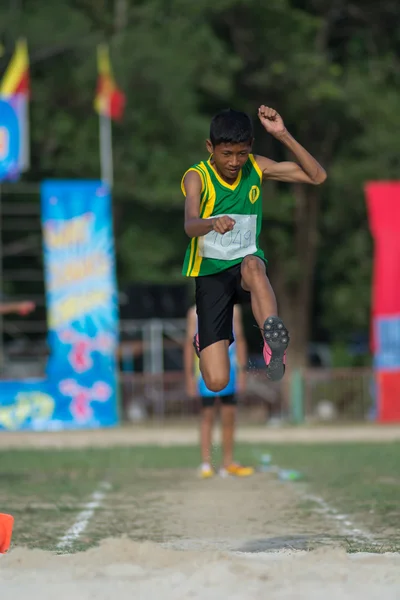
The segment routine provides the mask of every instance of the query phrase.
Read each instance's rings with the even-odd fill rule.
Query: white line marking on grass
[[[316,495],[307,493],[304,490],[299,492],[304,501],[305,500],[311,501],[319,506],[319,512],[323,514],[328,518],[332,520],[335,520],[339,531],[341,535],[352,538],[354,540],[360,542],[368,542],[373,545],[379,544],[372,533],[368,531],[355,526],[348,515],[339,513],[340,512],[321,497]],[[275,469],[279,472],[280,468],[276,466]]]
[[[302,496],[305,500],[309,500],[317,504],[320,508],[320,512],[327,516],[327,517],[336,521],[341,534],[357,540],[367,541],[371,543],[377,543],[374,537],[370,532],[356,527],[349,517],[348,515],[342,514],[336,509],[319,496],[306,494]]]
[[[94,491],[89,502],[85,504],[84,510],[79,513],[74,523],[66,532],[59,541],[57,545],[58,549],[65,549],[71,546],[80,536],[86,528],[96,509],[100,507],[108,490],[111,490],[111,485],[106,482],[102,482],[99,486],[97,490]]]

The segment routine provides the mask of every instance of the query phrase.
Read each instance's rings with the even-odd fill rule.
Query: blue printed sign
[[[50,355],[47,367],[47,380],[21,383],[7,382],[0,385],[0,429],[50,429],[110,426],[118,424],[116,354],[118,339],[118,309],[110,192],[106,185],[96,181],[45,181],[42,186],[41,198],[46,292]]]
[[[19,174],[20,148],[20,128],[18,111],[12,98],[8,99],[0,98],[0,181],[11,179],[17,179]]]
[[[395,315],[391,316],[383,316],[375,317],[374,322],[377,344],[379,351],[384,351],[391,350],[400,353],[400,315]]]

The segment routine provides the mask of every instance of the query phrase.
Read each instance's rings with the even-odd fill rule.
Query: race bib
[[[257,221],[257,215],[247,215],[229,214],[228,216],[236,221],[233,230],[222,235],[215,231],[212,231],[199,239],[199,253],[201,257],[206,258],[224,260],[233,260],[244,257],[257,251],[256,241]]]

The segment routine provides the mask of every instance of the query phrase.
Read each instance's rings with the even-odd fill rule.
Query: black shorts
[[[233,333],[233,311],[234,305],[250,299],[250,294],[241,287],[241,262],[225,270],[215,274],[196,277],[195,281],[196,287],[196,306],[198,319],[199,351],[219,341],[228,339],[231,344],[234,340]]]
[[[228,395],[216,396],[205,396],[201,397],[202,408],[206,408],[213,407],[217,398],[223,405],[237,405],[237,397],[233,394]]]

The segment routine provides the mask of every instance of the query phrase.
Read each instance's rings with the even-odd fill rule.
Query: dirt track
[[[0,432],[0,448],[52,447],[61,448],[105,447],[112,446],[158,445],[162,446],[175,445],[189,445],[198,443],[198,434],[196,423],[185,426],[158,425],[126,426],[104,430],[67,431],[39,433],[35,432]],[[400,426],[385,426],[371,425],[347,426],[305,427],[284,427],[280,428],[256,427],[238,427],[237,436],[238,441],[257,443],[306,443],[382,441],[400,441]],[[219,438],[219,429],[216,427],[216,443]]]

